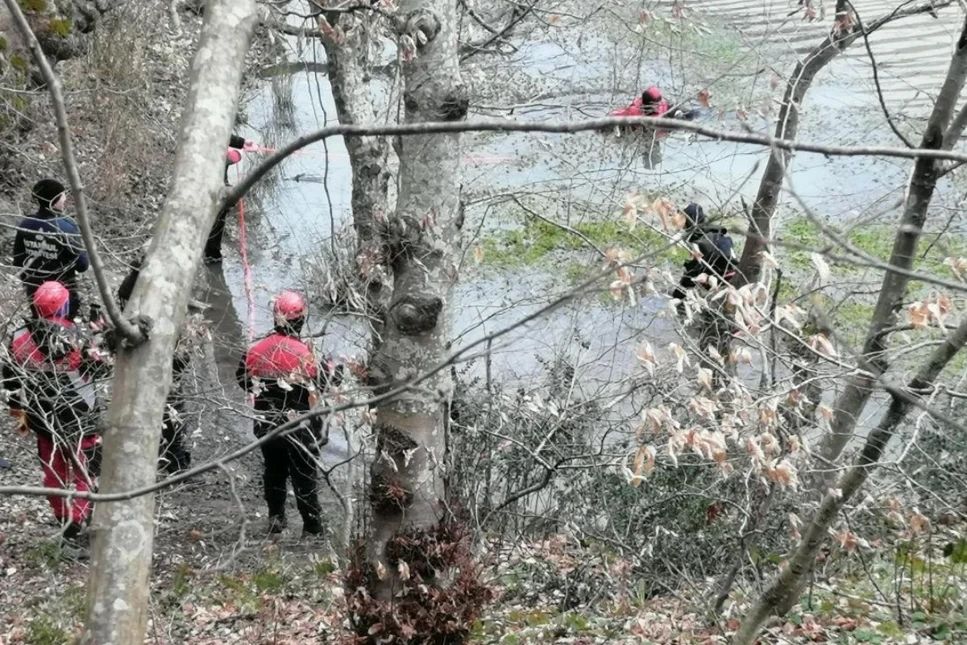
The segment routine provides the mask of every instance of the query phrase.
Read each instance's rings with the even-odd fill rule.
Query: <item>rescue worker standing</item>
[[[288,421],[291,413],[300,414],[312,409],[321,391],[338,384],[339,374],[328,361],[322,366],[318,363],[310,346],[298,337],[305,322],[307,311],[306,303],[301,295],[292,291],[285,291],[277,296],[273,305],[275,327],[273,333],[255,343],[244,356],[237,370],[237,379],[243,390],[254,394],[254,407],[258,414],[254,427],[256,437],[261,438],[274,428]],[[322,435],[322,421],[314,418],[283,437],[272,438],[261,445],[264,462],[263,486],[268,509],[270,533],[281,533],[286,526],[285,505],[287,494],[287,481],[291,480],[298,508],[303,520],[303,535],[320,534],[323,530],[317,484],[317,463],[320,447],[329,440]]]
[[[226,208],[219,211],[207,238],[204,254],[204,261],[208,264],[215,264],[221,261],[223,256],[221,249],[226,220],[231,208]],[[224,186],[230,186],[228,175],[230,166],[237,164],[241,161],[242,156],[240,150],[251,151],[256,149],[256,144],[237,135],[231,135],[229,147],[226,151],[226,161],[224,173]]]
[[[191,454],[186,438],[185,410],[183,389],[185,373],[190,365],[190,358],[184,338],[179,334],[173,357],[172,382],[166,402],[163,418],[162,436],[159,451],[159,458],[165,471],[170,474],[177,474],[190,468]],[[138,260],[120,285],[117,295],[119,304],[122,310],[130,299],[140,272],[142,261]]]
[[[58,180],[44,179],[34,185],[32,193],[39,206],[37,213],[22,219],[14,240],[13,264],[21,270],[20,276],[29,299],[39,286],[47,281],[58,281],[70,291],[70,305],[67,318],[73,320],[79,314],[81,305],[77,288],[76,274],[87,270],[89,261],[81,240],[78,227],[74,220],[64,214],[67,198],[65,187]]]
[[[107,365],[83,344],[73,323],[68,318],[70,295],[66,287],[58,282],[48,281],[38,286],[31,297],[35,317],[15,332],[9,346],[9,354],[2,367],[3,387],[7,391],[10,414],[18,419],[20,432],[32,431],[36,436],[45,487],[85,492],[90,491],[93,477],[87,466],[87,453],[93,450],[97,442],[97,401],[93,378],[98,372],[106,371]],[[86,536],[81,531],[90,518],[91,504],[88,500],[52,496],[48,498],[56,519],[63,524],[64,554],[80,559],[87,557]]]
[[[680,282],[672,294],[673,298],[684,301],[687,291],[695,287],[697,278],[702,274],[713,276],[721,282],[728,282],[733,278],[736,272],[734,261],[733,242],[725,226],[708,223],[704,210],[697,204],[691,203],[683,211],[686,220],[685,229],[686,234],[685,241],[690,248],[697,247],[700,257],[691,257],[684,265],[684,272]],[[684,306],[680,303],[677,308],[680,314],[684,313]]]

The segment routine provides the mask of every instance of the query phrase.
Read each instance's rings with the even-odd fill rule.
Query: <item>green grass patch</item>
[[[64,645],[72,640],[70,633],[62,627],[54,620],[50,617],[45,615],[40,615],[29,623],[25,639],[25,642],[29,645]]]
[[[76,585],[68,588],[61,597],[61,601],[68,614],[77,621],[82,621],[86,613],[87,591],[86,585]]]
[[[57,569],[60,563],[61,549],[59,544],[55,541],[42,541],[30,548],[25,555],[27,561],[35,565],[43,566],[49,569]]]
[[[967,239],[963,235],[952,233],[925,232],[922,236],[914,263],[915,270],[947,278],[951,277],[949,269],[943,264],[947,257],[967,257]],[[859,225],[854,227],[824,224],[833,231],[839,233],[848,230],[845,239],[851,246],[867,255],[882,261],[888,261],[893,250],[896,228],[879,224]],[[778,231],[780,240],[818,250],[831,246],[835,254],[848,257],[848,251],[838,246],[805,217],[796,217],[781,223]],[[781,265],[793,269],[804,269],[812,267],[807,251],[783,246],[780,258]],[[864,266],[844,262],[836,264],[839,270],[863,270]]]
[[[588,242],[602,250],[613,247],[625,250],[634,255],[662,249],[657,256],[674,263],[683,263],[688,254],[681,248],[667,248],[668,240],[655,231],[645,228],[630,230],[625,223],[614,221],[587,221],[569,225],[573,231],[537,218],[529,218],[521,228],[496,232],[482,242],[484,264],[503,269],[537,266],[550,259],[553,254],[593,249]],[[568,276],[577,276],[577,270],[569,267]]]
[[[281,591],[285,583],[285,579],[281,571],[274,567],[266,567],[255,572],[252,577],[252,581],[255,591],[261,594],[276,594]]]
[[[319,577],[324,579],[337,570],[336,564],[330,558],[326,558],[315,563],[313,567],[313,573]]]
[[[233,603],[241,607],[255,611],[261,608],[263,603],[263,597],[281,595],[289,579],[280,567],[274,564],[267,564],[250,574],[244,573],[233,575],[223,575],[218,578],[219,589],[216,598],[224,604]]]
[[[183,599],[191,590],[192,586],[191,581],[194,574],[191,566],[187,563],[183,562],[177,566],[172,582],[171,589],[171,594],[178,600]]]

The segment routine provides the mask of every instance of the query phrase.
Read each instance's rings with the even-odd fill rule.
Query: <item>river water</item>
[[[467,70],[475,115],[535,120],[559,120],[604,115],[612,107],[626,103],[644,84],[658,83],[672,96],[688,99],[700,88],[711,87],[714,114],[722,113],[721,127],[771,131],[774,102],[797,58],[821,40],[830,22],[808,23],[787,15],[796,3],[735,0],[693,0],[691,18],[712,31],[682,38],[682,48],[646,60],[627,45],[628,34],[615,35],[613,18],[599,11],[586,21],[567,13],[536,38],[523,38],[502,64],[509,70],[500,84],[483,54]],[[663,162],[652,168],[642,162],[640,141],[589,134],[566,136],[530,134],[465,136],[464,189],[478,204],[468,210],[467,235],[520,224],[492,212],[488,198],[509,193],[537,195],[556,206],[546,216],[571,222],[568,199],[597,205],[597,219],[618,219],[624,196],[631,190],[655,191],[727,210],[753,198],[767,153],[756,147],[696,140],[678,133],[663,141]],[[229,227],[223,264],[209,268],[211,316],[216,320],[217,353],[222,381],[229,383],[246,337],[271,328],[270,297],[282,288],[309,288],[315,265],[334,230],[350,225],[351,170],[342,140],[331,139],[290,158],[246,201],[247,251],[252,273],[254,308],[251,319],[236,229]],[[541,361],[563,354],[577,365],[587,396],[603,396],[637,369],[633,348],[644,337],[659,347],[678,339],[672,324],[661,315],[665,300],[656,297],[625,307],[588,297],[560,308],[494,343],[492,371],[496,378],[512,383],[536,385],[544,375]],[[958,29],[959,8],[935,18],[920,16],[880,31],[870,41],[880,69],[886,105],[915,134],[940,86]],[[871,79],[872,66],[861,42],[819,76],[806,101],[800,138],[840,145],[898,143],[885,126]],[[569,290],[557,264],[510,269],[475,267],[469,259],[458,291],[454,330],[456,347],[511,324]],[[901,195],[909,163],[800,154],[790,172],[791,184],[805,204],[832,221],[851,221],[877,206],[892,221],[888,205]],[[326,74],[309,70],[266,78],[244,109],[248,124],[239,133],[269,147],[335,122],[335,111]],[[327,323],[328,334],[319,343],[323,352],[343,357],[364,356],[368,332],[356,319],[336,317]],[[711,73],[688,61],[690,53],[706,56],[713,40],[735,74]],[[316,66],[326,58],[321,46],[289,41],[299,61]],[[864,2],[862,19],[869,21],[891,9],[889,1]],[[598,262],[593,252],[575,254],[590,266]],[[346,446],[336,443],[329,458],[337,459]],[[244,173],[258,158],[248,158],[239,170]],[[315,310],[315,329],[326,313]],[[950,188],[944,185],[937,201],[946,199]],[[769,86],[773,75],[781,80],[775,90]],[[958,219],[951,230],[964,229]]]

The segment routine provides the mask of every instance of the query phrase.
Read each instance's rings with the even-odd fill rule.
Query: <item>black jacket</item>
[[[684,265],[684,273],[679,285],[673,293],[673,298],[684,299],[685,290],[694,287],[696,278],[703,273],[717,278],[721,281],[729,281],[734,274],[736,269],[733,258],[733,242],[725,227],[718,225],[704,225],[695,228],[686,239],[688,246],[695,245],[701,254],[701,258],[690,258]]]
[[[60,281],[70,288],[75,284],[77,272],[85,272],[90,264],[83,245],[77,225],[72,218],[42,207],[36,214],[23,219],[19,225],[14,241],[13,264],[21,270],[20,276],[25,283],[37,286],[48,280]]]

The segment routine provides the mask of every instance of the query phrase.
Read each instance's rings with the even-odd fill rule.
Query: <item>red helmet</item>
[[[67,288],[59,282],[53,281],[46,281],[39,286],[33,295],[32,302],[37,313],[40,317],[45,318],[63,317],[67,314],[69,307],[70,294]]]
[[[644,91],[643,96],[646,98],[656,102],[662,100],[662,94],[659,88],[655,86],[650,86]]]
[[[226,152],[226,157],[228,165],[234,165],[240,162],[242,157],[241,153],[239,150],[232,148],[228,148]]]
[[[301,294],[296,292],[287,290],[280,293],[276,298],[273,304],[273,311],[276,323],[280,325],[305,317],[307,311],[307,307],[304,299]]]

